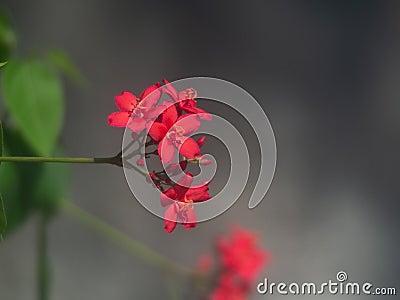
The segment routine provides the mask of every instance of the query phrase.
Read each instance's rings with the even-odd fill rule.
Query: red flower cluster
[[[265,264],[267,263],[269,256],[268,252],[260,248],[257,235],[250,231],[240,228],[234,228],[230,238],[222,237],[217,239],[218,260],[216,285],[207,299],[214,300],[232,299],[241,300],[246,300],[253,287],[254,281]],[[210,267],[210,260],[203,256],[199,261],[198,267],[200,273],[204,274]]]
[[[183,177],[176,183],[172,182],[168,175],[176,175],[186,169],[188,161],[205,165],[212,163],[201,155],[200,149],[206,138],[202,137],[196,141],[190,137],[201,125],[201,120],[211,120],[211,115],[202,109],[197,107],[196,97],[198,92],[192,88],[178,92],[171,83],[164,79],[163,86],[159,83],[146,88],[139,98],[129,92],[125,91],[115,97],[116,104],[120,111],[109,115],[108,120],[109,126],[120,127],[127,127],[131,129],[135,139],[139,139],[139,132],[147,129],[150,140],[144,144],[148,146],[157,145],[157,151],[149,153],[157,155],[163,164],[170,164],[160,171],[148,173],[147,180],[162,191],[160,198],[162,207],[167,207],[164,215],[166,232],[172,232],[175,228],[178,221],[187,229],[196,227],[196,217],[192,203],[208,200],[212,197],[208,194],[208,181],[200,185],[192,185],[193,177],[190,173],[184,173]],[[140,167],[144,166],[144,157],[147,157],[147,153],[142,153],[135,163]],[[176,154],[175,148],[185,159],[178,163],[172,163]],[[170,99],[159,103],[164,92]]]

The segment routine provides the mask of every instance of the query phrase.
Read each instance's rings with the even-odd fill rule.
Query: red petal
[[[127,91],[123,91],[122,93],[116,96],[115,97],[116,104],[118,108],[122,111],[131,111],[137,104],[137,97],[131,93]]]
[[[183,116],[182,116],[176,121],[175,126],[180,126],[184,129],[184,133],[185,135],[189,135],[195,131],[199,128],[201,124],[197,116],[198,115],[194,115],[188,114]]]
[[[130,118],[130,113],[126,112],[114,112],[108,116],[108,123],[110,126],[119,127],[126,127],[127,124]]]
[[[175,105],[170,105],[164,112],[162,117],[162,121],[164,125],[166,125],[168,129],[175,123],[178,117],[178,115]]]
[[[198,117],[205,120],[212,120],[212,115],[204,110],[196,107],[182,107],[182,111],[183,110],[189,113],[196,114],[197,114]]]
[[[163,87],[163,91],[171,97],[174,101],[178,101],[178,93],[177,91],[169,81],[165,79],[163,79],[163,83],[166,85]]]
[[[162,163],[167,164],[171,162],[174,158],[175,154],[175,151],[171,141],[166,137],[164,138],[163,138],[159,144],[158,148],[158,152],[161,159]]]
[[[185,157],[191,159],[195,158],[200,155],[200,149],[197,143],[191,138],[186,138],[182,145],[179,147],[178,151]]]
[[[152,107],[157,104],[157,103],[161,96],[161,90],[160,85],[152,85],[144,90],[140,97],[141,101],[141,105],[144,107],[148,107],[148,108]]]
[[[160,194],[160,201],[162,206],[164,207],[173,203],[175,202],[173,201],[177,198],[177,194],[173,188],[170,188],[164,192]]]
[[[186,193],[191,185],[193,180],[193,176],[189,173],[187,173],[182,177],[181,177],[174,187],[175,190],[177,194],[177,199],[179,200],[183,200],[185,196]]]
[[[197,187],[193,187],[188,190],[186,194],[187,198],[192,200],[195,202],[199,202],[209,200],[211,197],[208,192],[208,189],[210,189],[206,186],[201,186]]]
[[[128,126],[133,132],[137,132],[141,131],[146,128],[146,123],[145,119],[141,118],[133,118],[131,122],[130,122]]]
[[[163,124],[158,122],[154,122],[149,130],[149,135],[157,142],[164,138],[167,132],[168,132],[168,128]]]
[[[165,231],[169,233],[173,231],[175,228],[177,223],[179,207],[178,206],[175,202],[174,204],[171,204],[165,212],[164,215],[164,219]]]
[[[199,147],[202,147],[204,144],[206,138],[207,137],[204,136],[200,137],[197,141],[197,145],[198,143]]]
[[[182,223],[185,228],[185,229],[189,230],[195,228],[197,223],[197,220],[195,212],[193,208],[194,207],[188,207],[184,213],[184,222]]]
[[[162,106],[160,105],[153,108],[147,109],[149,110],[144,111],[144,117],[148,119],[153,119],[153,120],[157,119],[160,114],[162,114],[165,109],[165,106]]]

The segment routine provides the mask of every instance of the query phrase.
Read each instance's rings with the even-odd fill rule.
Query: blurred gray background
[[[57,47],[65,49],[79,65],[91,84],[82,91],[68,82],[66,88],[67,107],[63,140],[70,156],[110,155],[119,152],[123,131],[107,126],[107,115],[115,110],[114,95],[127,88],[138,94],[147,86],[164,78],[171,80],[200,75],[222,78],[242,86],[258,100],[270,118],[277,139],[278,163],[275,178],[267,197],[255,210],[248,210],[246,195],[225,213],[189,232],[179,226],[173,234],[164,233],[162,220],[148,213],[132,196],[121,169],[110,166],[73,166],[70,200],[171,259],[192,267],[198,255],[212,250],[212,242],[216,234],[227,232],[231,224],[239,223],[260,233],[262,245],[272,252],[271,264],[260,275],[274,281],[298,282],[311,281],[320,282],[335,278],[337,271],[345,270],[353,282],[373,282],[376,286],[399,286],[400,270],[398,232],[399,191],[398,186],[400,110],[400,1],[220,1],[76,1],[44,0],[31,1],[3,0],[1,4],[12,15],[19,34],[19,50],[21,55],[30,50]],[[165,299],[165,290],[162,274],[132,257],[125,251],[64,214],[53,221],[50,231],[53,282],[52,299]],[[0,288],[2,300],[35,299],[35,253],[36,219],[32,219],[0,246]],[[393,299],[397,296],[375,297],[370,299]],[[286,299],[283,295],[268,299]],[[268,298],[253,294],[254,299]],[[326,296],[337,300],[343,296]]]

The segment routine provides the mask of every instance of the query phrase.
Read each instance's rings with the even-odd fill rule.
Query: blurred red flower
[[[228,299],[243,300],[247,299],[252,289],[252,285],[258,275],[269,259],[269,253],[261,248],[258,242],[258,237],[254,232],[238,227],[233,227],[231,237],[219,237],[216,242],[216,246],[219,258],[217,264],[214,268],[217,272],[216,276],[215,285],[212,289],[207,299],[212,300],[219,300]],[[210,270],[209,259],[205,260],[203,255],[198,262],[198,270],[200,274],[204,274],[205,270]]]

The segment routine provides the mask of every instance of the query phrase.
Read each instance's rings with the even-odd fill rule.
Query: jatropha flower
[[[200,149],[198,143],[188,136],[197,130],[200,126],[200,122],[196,114],[187,114],[179,117],[175,105],[171,105],[162,113],[161,122],[154,122],[149,130],[149,135],[157,142],[159,142],[158,149],[158,153],[163,163],[168,163],[172,161],[175,155],[175,149],[176,147],[183,156],[190,159],[194,159],[200,155]]]
[[[213,163],[201,154],[200,149],[205,141],[205,136],[201,137],[196,141],[190,137],[200,126],[201,120],[211,120],[211,115],[198,107],[195,99],[197,92],[191,88],[178,92],[168,81],[164,80],[165,85],[156,84],[149,87],[138,98],[130,92],[125,91],[115,97],[116,104],[120,111],[109,115],[108,120],[109,126],[122,127],[127,127],[131,129],[133,142],[139,142],[139,149],[144,145],[145,153],[136,153],[132,155],[123,155],[128,159],[136,159],[135,163],[129,163],[144,175],[147,182],[153,185],[162,192],[160,197],[162,206],[167,206],[165,213],[165,231],[172,232],[179,221],[187,229],[195,228],[197,222],[193,203],[207,200],[211,198],[208,192],[208,182],[198,185],[192,185],[193,178],[190,173],[183,173],[189,163],[195,163],[205,165]],[[142,168],[146,165],[144,159],[155,154],[163,163],[168,164],[163,170],[148,172]],[[185,174],[175,185],[169,176],[177,175],[181,173]],[[172,163],[176,152],[176,148],[183,157],[179,163]],[[159,103],[163,92],[169,96],[173,102],[164,101]],[[148,129],[148,136],[143,136],[141,130]],[[146,147],[152,147],[157,145],[157,150],[150,150]]]
[[[216,284],[212,289],[207,299],[212,300],[222,300],[229,299],[246,300],[253,287],[254,281],[263,267],[267,262],[269,258],[269,253],[261,248],[258,243],[258,236],[253,232],[237,227],[235,227],[230,238],[220,237],[217,239],[216,246],[219,258],[215,267],[216,271]],[[210,272],[211,267],[209,261],[206,268],[200,264],[203,261],[198,261],[199,273],[204,276],[206,271]],[[203,255],[200,260],[204,260]]]
[[[127,91],[124,91],[115,97],[116,104],[120,111],[112,113],[108,116],[108,122],[110,126],[119,127],[124,127],[128,126],[133,132],[138,132],[144,130],[149,120],[158,116],[163,111],[164,107],[160,106],[156,107],[156,105],[159,100],[161,95],[160,84],[156,84],[151,86],[144,90],[139,99],[133,94]]]
[[[172,232],[179,221],[188,230],[189,230],[195,227],[197,222],[196,215],[193,207],[193,203],[209,200],[211,197],[208,192],[208,182],[206,182],[201,185],[192,185],[193,177],[190,173],[186,173],[175,185],[174,187],[167,190],[160,195],[160,201],[162,206],[168,206],[165,212],[164,216],[165,232]]]

